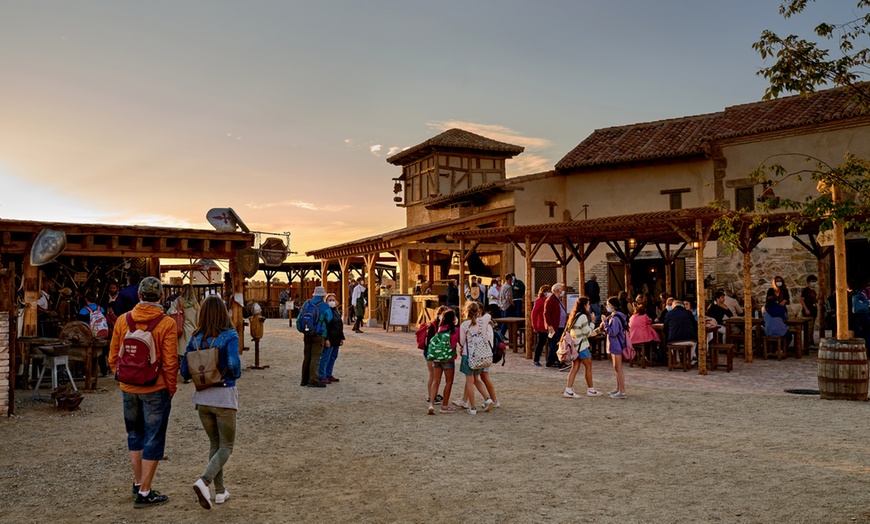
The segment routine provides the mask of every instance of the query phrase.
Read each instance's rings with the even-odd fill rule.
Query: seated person
[[[664,323],[665,319],[667,315],[673,308],[675,301],[674,297],[668,297],[665,301],[664,306],[661,310],[656,323]]]
[[[733,291],[726,291],[725,294],[725,300],[724,304],[731,312],[733,316],[741,316],[744,314],[744,310],[736,298],[733,297]]]
[[[725,304],[725,300],[726,296],[723,290],[719,290],[714,295],[714,300],[707,309],[706,312],[707,317],[715,320],[717,325],[719,326],[718,330],[723,336],[726,332],[724,324],[724,318],[733,316],[731,311]],[[713,333],[708,333],[707,343],[710,343],[713,337]]]
[[[763,311],[764,327],[765,335],[771,337],[786,337],[786,347],[790,346],[792,335],[785,322],[788,320],[788,314],[786,308],[780,304],[776,296],[769,295]]]
[[[646,308],[642,303],[635,308],[634,313],[629,320],[629,325],[628,344],[639,344],[647,342],[659,342],[660,338],[657,332],[652,327],[652,322],[647,313]]]
[[[697,321],[691,312],[686,309],[683,301],[675,300],[673,305],[673,309],[666,315],[664,322],[664,327],[665,339],[667,343],[675,343],[684,342],[691,343],[693,358],[696,358],[696,347],[698,330]]]

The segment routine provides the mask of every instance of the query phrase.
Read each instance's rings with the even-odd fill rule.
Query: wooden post
[[[631,285],[631,251],[628,247],[628,243],[626,240],[624,250],[625,254],[624,269],[624,289],[628,294],[628,300],[631,301],[633,300]]]
[[[579,292],[580,296],[585,296],[585,284],[586,280],[585,261],[585,256],[578,258],[578,268]],[[578,245],[577,253],[584,254],[585,246],[581,241]]]
[[[845,236],[844,227],[840,221],[835,220],[833,223],[834,243],[834,255],[836,302],[837,332],[835,337],[839,340],[847,340],[852,338],[852,334],[848,327],[848,315],[849,309],[847,293],[846,259]],[[832,199],[834,203],[838,203],[842,201],[841,189],[836,185],[832,185]]]
[[[695,253],[696,267],[696,308],[698,315],[698,345],[697,349],[698,369],[698,375],[707,375],[706,364],[706,341],[705,302],[704,263],[703,259],[706,240],[700,220],[696,220],[696,236],[698,239],[698,248]]]
[[[38,281],[38,267],[30,265],[30,258],[28,253],[24,257],[22,274],[24,294],[25,306],[23,322],[23,336],[37,336],[37,304],[39,297],[41,288]]]
[[[533,351],[534,347],[533,336],[533,331],[530,320],[532,305],[532,294],[534,286],[532,280],[532,264],[534,255],[537,249],[532,245],[530,236],[526,235],[525,240],[525,278],[526,290],[524,298],[524,310],[522,314],[526,320],[525,338],[526,358],[529,359],[533,358]]]
[[[458,284],[459,292],[459,306],[460,314],[458,320],[461,320],[461,315],[464,310],[465,304],[465,295],[464,284],[466,276],[464,268],[465,266],[465,249],[466,243],[465,239],[460,239],[459,266],[459,280]]]
[[[343,317],[343,322],[346,322],[349,318],[350,311],[349,308],[349,304],[350,298],[348,288],[348,270],[350,259],[348,258],[340,258],[339,261],[341,277],[340,278],[340,284],[341,288],[340,292]]]
[[[434,286],[434,258],[432,249],[426,250],[427,262],[427,282],[431,290]]]
[[[231,317],[239,338],[239,353],[242,354],[244,347],[244,329],[243,306],[236,301],[236,295],[244,296],[244,276],[238,272],[234,258],[229,260],[229,270],[232,280],[232,296],[228,297],[231,305]]]
[[[375,289],[375,265],[378,257],[378,253],[365,255],[367,289],[368,297],[368,303],[367,312],[368,320],[366,325],[370,327],[376,325],[375,309],[377,305]]]
[[[670,253],[670,244],[665,244],[665,289],[669,296],[674,296],[674,291],[672,285],[672,275],[671,275],[674,262],[671,258]]]
[[[751,259],[751,253],[748,249],[743,252],[743,280],[744,302],[744,336],[745,362],[752,363],[753,359],[752,335],[753,333],[753,301],[751,277],[752,260]]]
[[[567,291],[567,256],[566,247],[562,243],[561,266],[561,280]],[[567,298],[567,294],[563,292],[562,301],[566,302]]]
[[[402,247],[399,251],[399,263],[400,281],[399,288],[401,294],[406,294],[410,292],[409,258],[408,247]]]

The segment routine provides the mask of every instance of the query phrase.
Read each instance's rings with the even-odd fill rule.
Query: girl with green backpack
[[[434,403],[430,401],[435,399],[440,386],[442,372],[445,377],[445,385],[440,413],[447,414],[455,412],[454,408],[448,404],[453,384],[455,370],[456,348],[459,337],[455,314],[451,309],[441,313],[441,319],[437,331],[427,345],[426,360],[432,363],[432,375],[429,385],[429,397],[428,414],[435,415]]]

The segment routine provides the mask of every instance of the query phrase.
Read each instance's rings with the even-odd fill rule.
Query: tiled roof
[[[585,167],[619,164],[657,159],[680,158],[704,155],[704,144],[713,140],[743,136],[816,124],[867,115],[868,112],[852,101],[854,92],[846,88],[840,88],[822,91],[808,96],[799,95],[729,107],[721,112],[597,130],[583,141],[556,164],[555,169],[562,171]]]
[[[429,154],[433,151],[440,148],[473,150],[483,152],[498,153],[502,156],[509,158],[523,152],[523,147],[493,140],[458,128],[454,128],[437,135],[422,143],[398,153],[385,160],[394,165],[405,165]]]

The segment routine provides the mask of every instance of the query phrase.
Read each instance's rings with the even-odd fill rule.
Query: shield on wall
[[[236,252],[236,266],[238,271],[246,278],[251,278],[256,274],[259,268],[259,259],[257,250],[251,247],[247,247]]]
[[[208,221],[217,231],[224,232],[236,232],[238,225],[235,213],[228,208],[213,208],[208,211],[206,217]]]
[[[44,228],[37,236],[31,248],[30,258],[32,266],[40,266],[51,262],[65,250],[67,246],[67,242],[65,232],[49,228]]]
[[[288,248],[280,238],[272,237],[268,237],[260,246],[259,253],[264,263],[269,266],[278,266],[285,260],[288,255]]]

